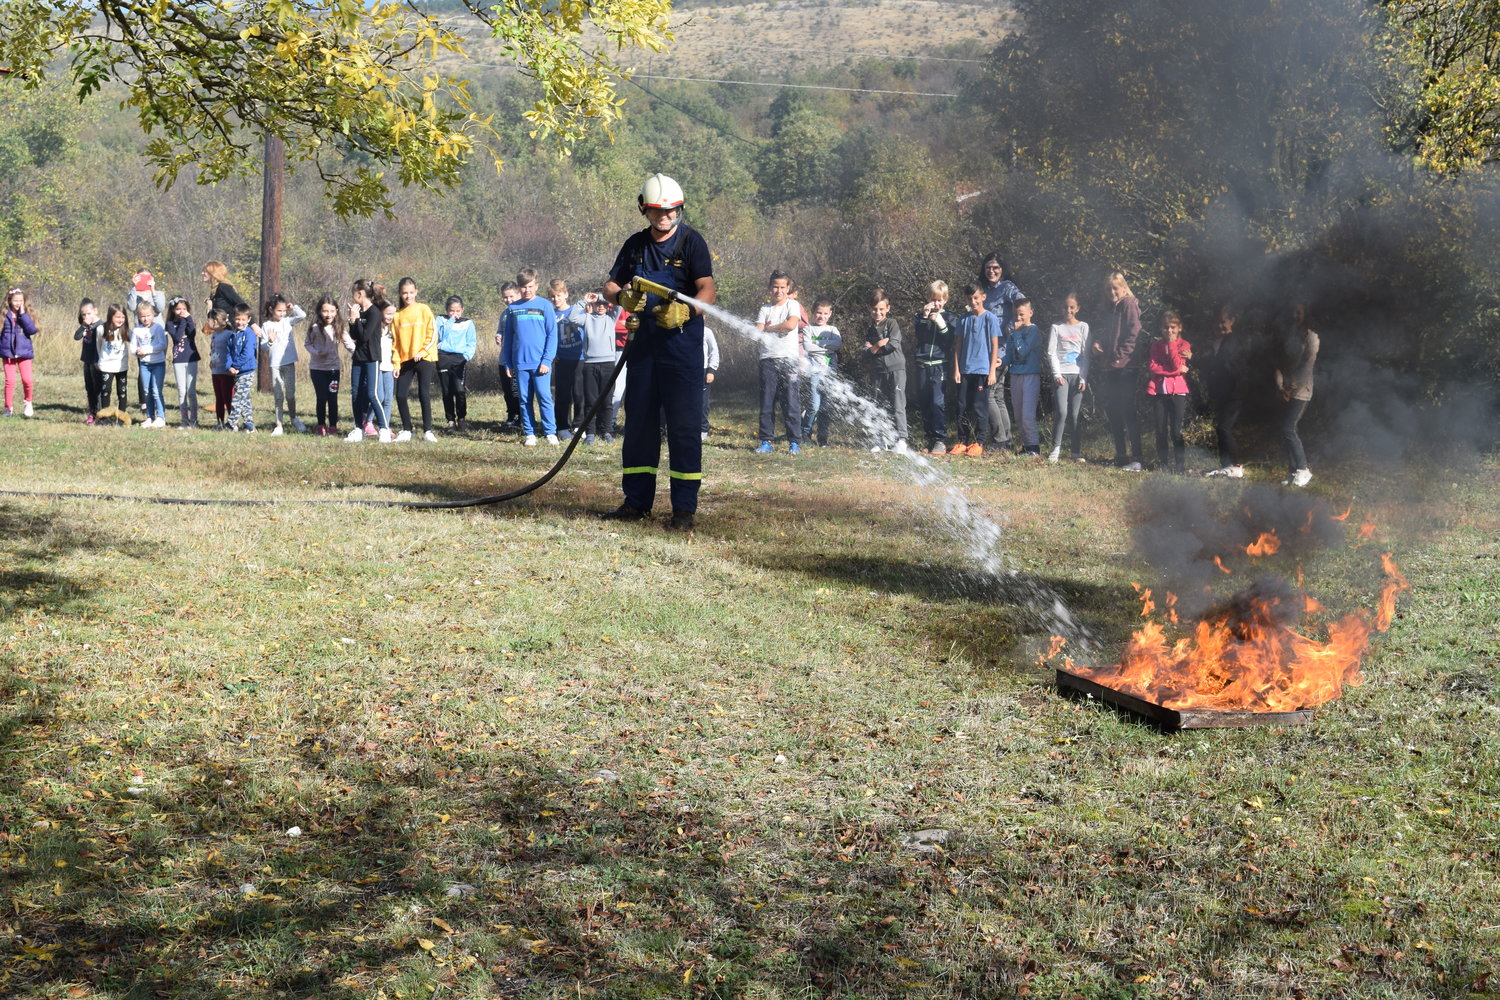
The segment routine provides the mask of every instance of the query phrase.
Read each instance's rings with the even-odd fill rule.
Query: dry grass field
[[[773,0],[738,4],[680,5],[672,20],[677,41],[666,55],[641,55],[634,66],[639,74],[694,76],[746,71],[772,78],[784,77],[790,73],[875,58],[943,57],[945,48],[971,40],[991,45],[1015,27],[1014,17],[1007,4],[950,2],[943,0],[872,0],[862,3],[830,3],[817,0]],[[470,53],[483,62],[507,65],[496,48],[477,40]],[[774,40],[795,58],[797,65],[767,57],[768,40]]]

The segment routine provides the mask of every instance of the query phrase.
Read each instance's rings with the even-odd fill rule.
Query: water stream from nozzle
[[[1085,653],[1095,646],[1091,632],[1076,620],[1060,596],[1044,582],[1024,575],[1006,565],[1002,549],[1003,527],[963,490],[951,473],[937,467],[927,455],[910,449],[893,453],[899,460],[898,466],[912,483],[931,496],[938,510],[940,528],[955,539],[973,562],[974,568],[997,589],[998,595],[1022,606],[1050,634],[1067,638],[1074,652]],[[830,369],[821,376],[820,387],[825,406],[830,405],[856,428],[872,451],[888,451],[897,441],[895,422],[885,409],[859,392],[850,380]],[[704,312],[745,340],[768,346],[780,340],[757,329],[754,324],[716,306],[679,294],[678,299]]]

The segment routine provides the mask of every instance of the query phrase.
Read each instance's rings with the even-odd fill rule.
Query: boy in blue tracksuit
[[[551,374],[557,350],[557,315],[551,303],[537,297],[538,279],[536,270],[528,268],[518,273],[517,282],[522,297],[508,306],[502,320],[502,367],[515,379],[521,402],[522,428],[526,436],[524,443],[528,447],[537,445],[536,429],[532,418],[531,401],[535,400],[540,412],[541,428],[549,444],[558,444],[551,383]]]
[[[228,373],[235,379],[227,425],[230,430],[237,431],[243,427],[246,433],[254,433],[254,427],[251,395],[257,367],[257,352],[259,341],[259,330],[251,324],[251,311],[248,305],[241,304],[235,311],[228,355]]]
[[[1032,306],[1029,300],[1023,297],[1014,302],[1014,320],[1006,337],[1005,360],[1011,374],[1011,390],[1015,424],[1019,430],[1023,455],[1039,455],[1039,430],[1037,416],[1046,340],[1040,329],[1032,323]]]

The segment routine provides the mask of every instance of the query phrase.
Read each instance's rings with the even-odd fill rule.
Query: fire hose
[[[542,476],[520,487],[501,493],[457,500],[420,501],[362,499],[278,499],[216,499],[118,495],[101,493],[0,490],[0,496],[40,499],[68,499],[107,500],[190,506],[260,506],[290,503],[329,506],[354,506],[416,510],[452,510],[493,505],[514,500],[536,491],[556,477],[569,462],[582,437],[582,433],[575,433],[558,459]],[[581,422],[582,428],[591,425],[601,410],[611,400],[613,387],[624,367],[640,323],[638,314],[633,314],[626,319],[626,343],[599,396]],[[639,293],[657,295],[671,302],[678,299],[677,291],[641,278],[633,278],[630,285]]]

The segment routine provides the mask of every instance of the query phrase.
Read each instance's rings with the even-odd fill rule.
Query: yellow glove
[[[634,313],[640,312],[646,303],[648,293],[636,289],[632,286],[627,286],[620,291],[618,297],[618,305],[627,312]]]
[[[678,329],[692,318],[691,308],[684,303],[675,301],[664,303],[652,311],[659,329]]]

